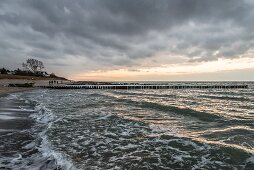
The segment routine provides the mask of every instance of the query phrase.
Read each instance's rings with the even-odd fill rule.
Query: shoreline
[[[0,97],[3,97],[9,94],[14,93],[28,91],[36,89],[31,87],[28,87],[30,88],[18,87],[8,87],[0,86]]]
[[[39,114],[40,111],[35,109],[35,105],[30,102],[26,102],[22,99],[14,97],[8,98],[8,95],[13,93],[24,92],[37,89],[32,87],[30,88],[16,87],[6,87],[0,86],[0,147],[0,169],[40,169],[44,170],[49,169],[61,169],[61,167],[57,164],[57,160],[51,156],[44,156],[42,152],[38,148],[42,148],[42,138],[40,135],[44,130],[44,126],[47,126],[47,124],[41,124],[31,115],[35,114]]]

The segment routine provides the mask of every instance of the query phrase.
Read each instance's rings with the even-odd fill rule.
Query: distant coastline
[[[60,81],[69,81],[65,78],[61,77],[54,78],[50,77],[46,77],[28,76],[13,75],[5,74],[0,74],[0,97],[7,95],[10,93],[21,92],[35,89],[37,85],[38,86],[41,85],[45,85],[49,83],[49,81],[55,81],[53,80]],[[34,83],[35,85],[35,87],[9,87],[10,84],[17,84],[15,83],[19,84],[30,83]]]
[[[0,80],[3,79],[15,79],[30,80],[53,80],[57,79],[62,80],[67,80],[66,78],[62,77],[53,77],[55,78],[49,77],[44,77],[32,76],[28,76],[14,75],[4,74],[0,74]]]

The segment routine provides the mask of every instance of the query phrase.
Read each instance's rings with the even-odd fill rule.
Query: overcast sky
[[[254,41],[254,0],[248,0],[74,0],[0,0],[0,67],[7,67],[11,69],[21,67],[21,63],[31,56],[44,62],[47,70],[72,79],[93,80],[221,80],[254,80],[254,57],[253,53]]]

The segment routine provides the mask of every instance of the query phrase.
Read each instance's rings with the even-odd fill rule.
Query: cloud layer
[[[69,0],[9,0],[11,1],[0,1],[0,63],[4,65],[15,67],[29,56],[34,56],[48,64],[48,66],[62,72],[66,73],[66,69],[76,72],[102,69],[143,67],[164,64],[187,62],[197,62],[217,60],[219,58],[235,58],[245,54],[254,48],[254,4],[252,0],[214,0],[210,1],[198,0],[105,0],[79,0],[75,1]],[[162,57],[162,53],[167,55]],[[145,61],[149,61],[146,66]]]

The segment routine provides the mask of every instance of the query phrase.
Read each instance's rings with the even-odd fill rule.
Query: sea
[[[99,170],[110,169],[114,170],[129,169],[137,170],[156,169],[169,170],[182,169],[186,170],[215,169],[233,169],[254,170],[254,82],[166,82],[171,85],[180,84],[184,85],[189,84],[246,84],[250,87],[246,89],[138,89],[124,90],[102,89],[38,89],[26,92],[11,94],[0,97],[0,169],[68,169],[72,170],[79,169],[89,169]]]

